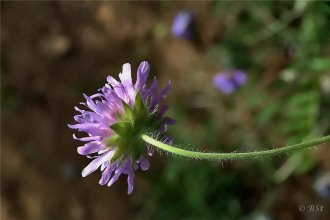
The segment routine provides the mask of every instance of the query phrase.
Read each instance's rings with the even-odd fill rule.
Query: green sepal
[[[118,141],[120,140],[120,136],[117,134],[116,134],[111,137],[112,138],[107,139],[107,146],[113,147],[118,145]]]
[[[142,99],[140,92],[139,92],[136,94],[134,107],[132,111],[133,115],[133,126],[136,128],[141,128],[147,124],[148,124],[149,118],[146,106],[143,100]],[[136,129],[139,130],[141,129]]]
[[[126,150],[122,147],[117,147],[117,148],[115,152],[110,161],[111,163],[115,161],[121,157],[122,157],[125,151]]]
[[[141,114],[145,114],[147,111],[146,107],[142,99],[140,91],[138,91],[135,97],[135,101],[133,110],[133,114],[135,117],[133,118],[138,118],[136,117],[141,116]]]
[[[116,123],[115,123],[110,126],[110,128],[116,132],[119,136],[124,137],[128,137],[130,136],[129,132],[132,125],[133,124],[129,121],[120,121]]]
[[[125,114],[121,115],[121,119],[124,120],[126,120],[131,121],[132,119],[132,110],[131,108],[127,103],[123,101],[122,104],[124,109],[124,113]]]
[[[159,117],[157,116],[159,111],[159,106],[155,106],[154,110],[152,112],[148,112],[148,105],[150,102],[150,96],[145,102],[142,98],[140,91],[138,91],[135,97],[134,106],[130,107],[129,105],[122,101],[124,112],[118,112],[117,123],[112,124],[110,127],[116,134],[106,141],[109,147],[116,147],[116,151],[112,157],[111,162],[123,160],[127,155],[130,155],[134,161],[142,155],[147,155],[147,147],[146,149],[145,144],[141,139],[141,134],[148,130],[157,130],[166,118],[163,118],[159,123]]]

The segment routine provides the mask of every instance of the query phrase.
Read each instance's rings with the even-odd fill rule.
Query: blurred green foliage
[[[187,105],[177,103],[170,113],[179,123],[170,130],[177,143],[204,147],[197,150],[226,151],[243,151],[252,150],[259,146],[281,146],[298,142],[304,139],[316,136],[329,131],[328,123],[322,123],[326,128],[318,126],[320,121],[329,121],[329,104],[330,96],[320,89],[321,78],[330,68],[330,61],[326,54],[329,49],[330,29],[329,30],[330,6],[328,2],[310,2],[306,1],[284,2],[267,1],[263,2],[242,2],[238,3],[218,1],[214,3],[210,14],[220,19],[231,17],[230,27],[216,44],[212,54],[213,61],[223,68],[236,68],[245,69],[248,73],[248,82],[241,90],[228,97],[218,95],[217,103],[199,110],[204,117],[197,119],[194,114],[197,110]],[[245,217],[250,219],[257,215],[268,215],[272,192],[276,191],[279,182],[285,181],[289,176],[308,172],[316,166],[317,160],[310,151],[295,153],[288,157],[239,162],[225,162],[222,167],[221,164],[198,161],[186,161],[179,158],[168,158],[163,173],[150,177],[151,190],[139,211],[138,219],[237,219]],[[231,115],[237,115],[238,119],[222,117],[219,108]],[[250,121],[250,126],[242,126],[244,121]]]

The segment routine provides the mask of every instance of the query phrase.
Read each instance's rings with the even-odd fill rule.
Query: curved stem
[[[158,148],[171,153],[186,157],[198,159],[215,160],[238,159],[248,159],[258,157],[269,157],[277,155],[282,154],[288,153],[292,151],[300,150],[315,146],[326,142],[330,141],[330,135],[319,138],[309,141],[280,148],[278,148],[267,150],[239,153],[208,153],[192,151],[174,147],[156,140],[149,136],[144,133],[141,137],[144,141]]]

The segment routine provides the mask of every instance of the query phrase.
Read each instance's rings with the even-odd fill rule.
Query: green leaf
[[[259,114],[256,119],[258,125],[262,126],[266,124],[272,120],[277,114],[279,110],[280,106],[280,104],[278,102],[274,101],[270,103],[259,113]]]
[[[311,61],[310,66],[313,70],[320,71],[326,71],[330,69],[330,60],[327,58],[319,57],[321,58],[315,58]]]
[[[311,90],[307,90],[309,91],[304,91],[296,94],[293,96],[289,98],[288,103],[290,108],[295,107],[299,107],[304,106],[312,102],[313,102],[317,101],[319,96],[317,91]]]
[[[318,161],[315,155],[308,151],[302,153],[303,159],[299,165],[297,167],[295,171],[296,174],[302,174],[307,172],[314,168],[317,164]]]

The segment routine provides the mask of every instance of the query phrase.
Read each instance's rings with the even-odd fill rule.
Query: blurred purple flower
[[[153,149],[149,147],[140,139],[140,134],[149,130],[156,131],[161,134],[166,132],[167,126],[174,123],[174,119],[163,117],[169,106],[161,104],[171,87],[171,82],[157,95],[158,84],[155,77],[150,88],[147,88],[146,84],[150,68],[150,65],[144,61],[140,65],[137,71],[137,80],[133,86],[131,75],[131,66],[127,63],[123,65],[123,69],[119,76],[121,83],[109,75],[107,79],[108,83],[95,94],[90,97],[84,94],[86,102],[79,103],[88,108],[87,110],[83,110],[77,107],[74,109],[81,113],[73,117],[78,124],[68,125],[70,128],[87,133],[87,137],[78,138],[73,134],[73,138],[87,143],[77,148],[78,153],[87,157],[93,159],[85,168],[82,172],[83,178],[100,168],[103,174],[98,184],[111,186],[119,177],[122,173],[128,175],[128,195],[133,191],[134,171],[140,168],[144,171],[149,169],[150,165],[147,157],[153,155]],[[165,136],[166,142],[171,140]]]
[[[317,178],[314,184],[314,189],[318,192],[320,196],[330,201],[330,173],[325,173],[323,174]]]
[[[185,38],[190,39],[193,37],[193,32],[194,24],[195,20],[193,14],[189,12],[185,11],[181,11],[176,15],[172,24],[171,34],[176,37],[181,37]]]
[[[233,92],[245,83],[246,79],[246,74],[244,71],[240,70],[232,70],[234,71],[225,72],[221,72],[215,75],[213,79],[213,82],[216,88],[222,92],[226,94],[230,94]]]

